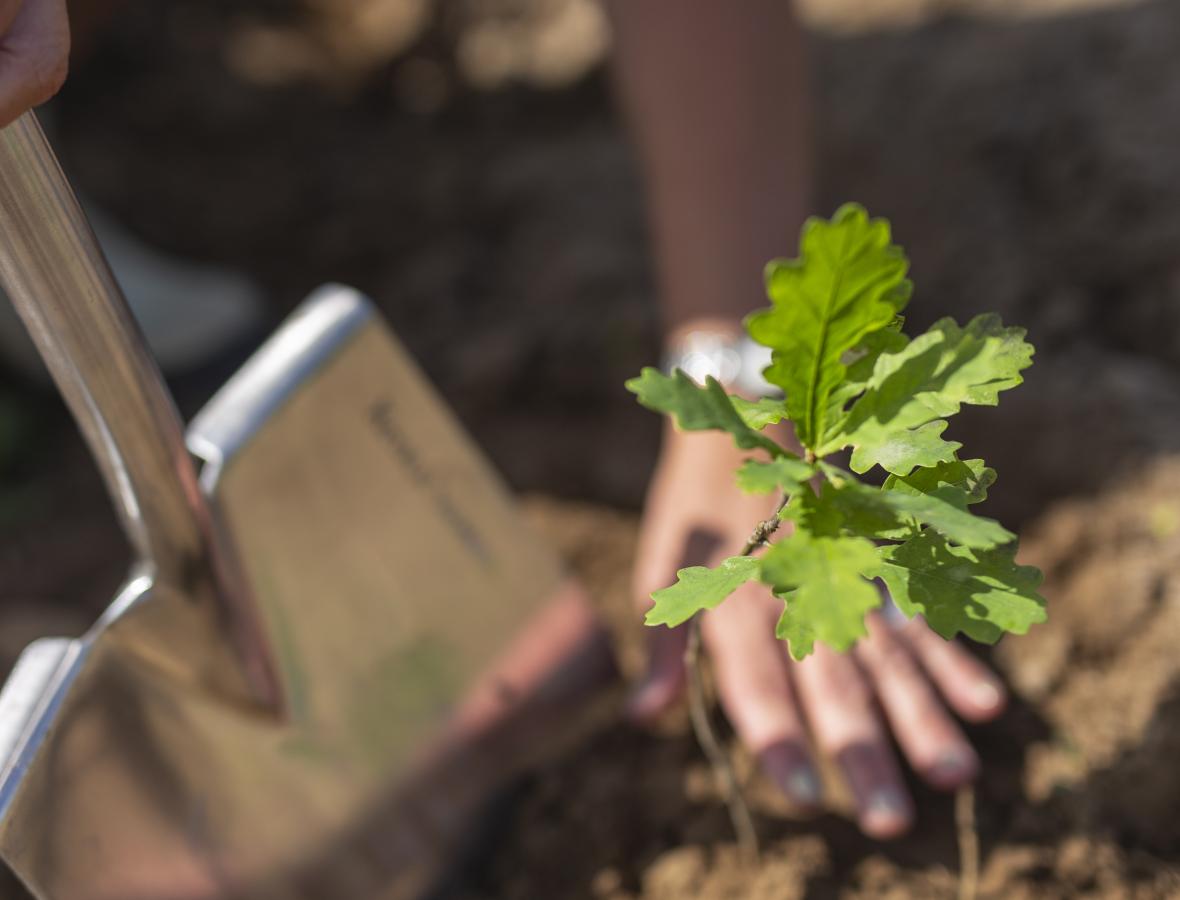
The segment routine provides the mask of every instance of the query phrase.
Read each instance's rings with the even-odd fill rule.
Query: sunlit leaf
[[[1005,632],[1024,634],[1031,625],[1046,621],[1045,600],[1037,591],[1043,576],[1037,568],[1015,564],[1015,543],[988,550],[978,550],[951,544],[942,536],[930,531],[924,531],[905,543],[879,548],[881,563],[875,573],[882,578],[898,608],[909,617],[921,613],[935,632],[948,639],[960,633],[984,643],[994,643]]]
[[[905,276],[909,264],[900,248],[891,243],[889,224],[883,219],[870,219],[862,207],[850,203],[840,208],[831,221],[812,217],[804,226],[797,259],[770,262],[766,271],[767,290],[773,306],[748,317],[747,328],[752,338],[772,349],[772,363],[764,372],[768,381],[784,389],[786,405],[798,438],[805,447],[815,448],[836,412],[831,398],[845,378],[846,367],[841,358],[868,335],[889,325],[909,298],[911,287]]]
[[[627,389],[636,394],[641,404],[653,410],[673,416],[678,426],[684,430],[720,430],[730,433],[737,446],[743,449],[763,449],[775,456],[785,454],[785,450],[774,441],[755,430],[743,419],[722,387],[714,378],[708,378],[704,386],[699,385],[679,369],[670,377],[651,367],[642,369],[641,375],[626,382]]]
[[[791,656],[800,660],[812,651],[814,641],[818,640],[837,650],[845,650],[866,633],[863,617],[881,601],[879,591],[862,575],[880,566],[877,553],[871,541],[854,537],[816,537],[800,532],[778,542],[768,550],[762,561],[761,578],[778,594],[789,594],[777,631],[780,637],[789,641]]]
[[[654,605],[648,612],[645,620],[647,625],[666,625],[670,627],[684,623],[699,611],[714,608],[743,584],[758,577],[760,560],[753,556],[731,557],[713,569],[699,566],[682,569],[677,572],[677,583],[652,594]]]
[[[789,493],[793,493],[816,473],[813,466],[796,457],[783,455],[768,462],[748,460],[737,470],[737,482],[740,489],[748,493],[757,494],[767,494],[779,490]]]
[[[958,412],[963,404],[997,405],[999,392],[1022,383],[1021,371],[1032,363],[1033,347],[1023,340],[1024,329],[1003,327],[997,315],[979,315],[964,328],[945,318],[897,352],[880,354],[864,393],[824,437],[817,453],[822,456],[848,446],[854,447],[850,466],[857,472],[866,472],[876,464],[896,475],[907,475],[918,467],[953,461],[958,444],[941,439],[945,418]]]

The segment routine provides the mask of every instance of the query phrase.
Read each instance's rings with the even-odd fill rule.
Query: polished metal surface
[[[195,476],[185,457],[182,425],[99,247],[31,112],[0,133],[0,231],[4,237],[0,261],[0,276],[92,449],[132,544],[141,557],[155,562],[162,576],[175,578],[204,552],[199,510],[193,503]]]
[[[280,703],[268,656],[232,559],[202,501],[177,412],[90,228],[32,112],[0,132],[0,279],[34,340],[91,449],[141,567],[151,575],[159,598],[154,609],[127,618],[120,626],[125,638],[176,676],[277,708]],[[187,637],[201,631],[210,643],[215,635],[232,634],[232,642],[217,640],[220,653],[189,653]],[[175,607],[159,615],[162,606]]]
[[[585,605],[520,518],[508,494],[364,298],[343,287],[315,294],[208,405],[186,434],[199,466],[189,471],[169,401],[59,174],[45,167],[47,148],[29,119],[0,136],[0,273],[16,295],[103,466],[142,560],[101,620],[81,640],[40,642],[29,649],[0,696],[0,854],[40,900],[414,899],[438,883],[488,790],[578,719],[593,691],[612,671]],[[216,677],[223,667],[246,673],[246,695]],[[256,690],[261,670],[269,680],[272,700]]]

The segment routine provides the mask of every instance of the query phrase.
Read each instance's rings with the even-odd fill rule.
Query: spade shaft
[[[97,460],[134,551],[159,569],[159,577],[180,579],[205,552],[206,513],[197,488],[194,468],[186,450],[181,422],[142,336],[84,216],[34,116],[30,112],[0,134],[0,231],[4,236],[0,275],[16,308],[28,328]]]
[[[202,497],[179,415],[155,362],[75,196],[36,119],[30,111],[0,133],[0,279],[30,333],[83,434],[100,469],[136,558],[163,595],[184,608],[183,627],[228,633],[235,661],[218,652],[214,663],[203,648],[199,659],[185,660],[183,643],[145,624],[137,640],[180,673],[256,701],[279,701],[233,562]]]

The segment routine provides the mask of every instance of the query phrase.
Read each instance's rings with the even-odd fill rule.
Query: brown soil
[[[1180,663],[1180,456],[1160,458],[1096,498],[1059,504],[1028,528],[1022,556],[1046,570],[1051,621],[1023,638],[1005,639],[995,661],[1014,687],[1015,703],[999,721],[971,732],[987,763],[977,790],[978,835],[982,845],[981,896],[1000,898],[1158,898],[1180,896]],[[947,898],[957,890],[958,858],[950,797],[920,789],[921,820],[912,835],[886,845],[868,841],[837,811],[808,822],[790,818],[772,785],[759,778],[734,744],[765,846],[759,866],[743,865],[708,771],[684,721],[674,716],[658,734],[613,724],[531,779],[496,840],[456,894],[464,898],[741,898],[848,897]],[[534,500],[529,509],[565,551],[573,566],[594,588],[632,666],[637,654],[635,616],[625,580],[635,536],[635,518],[590,506]]]

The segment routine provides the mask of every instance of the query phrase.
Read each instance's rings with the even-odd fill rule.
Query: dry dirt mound
[[[1174,649],[1180,632],[1180,456],[1159,458],[1096,498],[1059,503],[1026,534],[1023,556],[1046,569],[1051,622],[1003,645],[995,660],[1014,686],[1014,706],[998,723],[973,731],[988,768],[977,792],[983,858],[982,895],[1000,898],[1156,898],[1180,895],[1180,828],[1175,813],[1180,803],[1180,656]],[[885,846],[866,841],[837,812],[809,822],[787,819],[770,788],[752,775],[749,787],[766,847],[764,863],[752,870],[739,864],[725,815],[710,790],[710,780],[684,723],[671,722],[662,734],[646,734],[610,725],[568,757],[539,772],[524,789],[497,842],[466,877],[463,898],[634,898],[949,897],[955,891],[957,859],[949,798],[918,789],[922,821],[912,836]],[[573,566],[598,590],[632,657],[635,627],[625,580],[635,531],[632,517],[595,508],[535,500],[530,509],[565,551]]]

